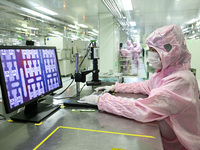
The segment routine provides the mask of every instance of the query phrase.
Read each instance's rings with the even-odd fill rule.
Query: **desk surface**
[[[60,109],[53,114],[42,122],[42,124],[36,125],[34,123],[12,122],[4,121],[0,121],[0,150],[29,150],[33,149],[42,150],[62,150],[66,149],[73,150],[112,150],[116,149],[137,150],[163,150],[159,129],[157,123],[158,122],[144,123],[140,123],[136,121],[122,117],[102,112],[96,109],[95,112],[72,112],[72,107],[66,107]],[[127,94],[121,96],[133,97],[135,98],[143,96],[136,94]]]

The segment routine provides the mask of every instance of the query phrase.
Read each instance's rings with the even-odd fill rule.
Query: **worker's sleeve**
[[[188,107],[191,103],[191,99],[194,97],[191,86],[185,85],[184,86],[184,81],[179,81],[162,87],[161,87],[153,89],[150,93],[149,97],[142,99],[138,99],[134,101],[130,99],[126,99],[119,97],[114,96],[107,93],[102,95],[99,100],[98,107],[99,110],[101,110],[121,116],[122,116],[136,120],[142,122],[149,122],[157,120],[161,120],[165,118],[170,115],[174,115],[178,113],[180,111],[182,111]],[[177,85],[179,86],[174,86]]]
[[[149,84],[149,80],[145,81],[143,81],[136,83],[137,82],[133,83],[116,83],[115,86],[115,92],[120,93],[139,93],[143,94],[148,95],[150,91]]]

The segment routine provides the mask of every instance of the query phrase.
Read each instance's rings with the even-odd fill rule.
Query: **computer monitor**
[[[51,104],[39,103],[40,99],[47,95],[51,94],[56,90],[62,87],[62,83],[60,73],[59,65],[56,51],[56,47],[45,47],[11,46],[0,46],[0,80],[2,92],[2,95],[6,113],[10,113],[20,108],[25,106],[25,110],[12,116],[11,119],[35,122],[39,122],[53,112],[59,108],[59,106],[55,106]]]

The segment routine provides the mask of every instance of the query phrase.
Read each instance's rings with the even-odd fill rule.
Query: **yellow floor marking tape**
[[[132,136],[143,137],[150,138],[154,138],[156,137],[146,135],[132,134],[127,133],[113,132],[108,131],[96,130],[86,129],[82,128],[78,128],[70,127],[60,126],[60,128],[64,128],[78,130],[89,131],[96,132],[107,133],[114,134],[125,135]]]
[[[60,126],[58,127],[52,132],[40,143],[32,150],[37,150],[46,140],[56,132],[59,128],[67,129],[80,130],[85,131],[98,132],[103,133],[116,134],[121,135],[134,136],[139,137],[152,138],[156,138],[153,136],[144,135],[134,134],[125,133],[115,132],[106,131],[98,130],[87,129],[81,128],[67,127],[65,126]]]
[[[65,108],[65,106],[63,105],[61,105],[61,108]]]
[[[39,122],[41,123],[35,123],[35,125],[40,125],[44,122]]]
[[[34,150],[38,149],[47,139],[57,131],[60,127],[57,127],[54,131],[49,134],[46,138],[33,149]]]
[[[112,150],[125,150],[127,149],[122,149],[116,148],[112,148]]]

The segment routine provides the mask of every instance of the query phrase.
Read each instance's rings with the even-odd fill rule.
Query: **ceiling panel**
[[[54,29],[59,25],[64,26],[65,22],[67,26],[67,24],[81,23],[87,25],[91,29],[99,29],[99,24],[98,15],[101,13],[109,13],[108,9],[105,6],[102,2],[102,0],[28,0],[0,0],[0,28],[14,28],[15,26],[19,26],[23,22],[37,26],[39,25],[42,31],[38,31],[44,34]],[[146,37],[154,30],[159,27],[166,25],[173,24],[184,25],[184,23],[194,18],[199,16],[200,0],[194,0],[190,1],[186,0],[132,0],[133,10],[129,11],[125,11],[122,4],[121,5],[121,0],[116,0],[122,10],[123,14],[125,14],[128,22],[131,21],[136,21],[137,26],[130,29],[137,29],[141,39],[139,41],[144,42]],[[38,10],[33,6],[39,5],[58,13],[58,15],[54,16],[50,16],[56,21],[46,21],[45,23],[19,15],[19,13],[25,13],[19,7],[24,7],[41,13],[43,12]]]

